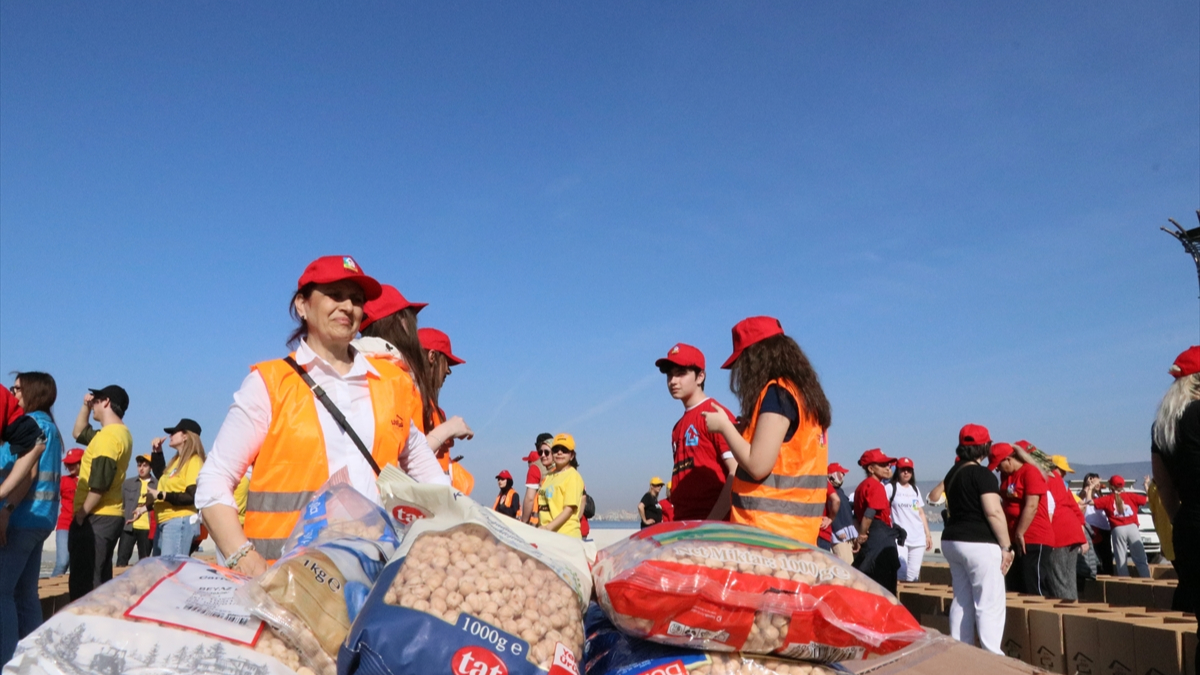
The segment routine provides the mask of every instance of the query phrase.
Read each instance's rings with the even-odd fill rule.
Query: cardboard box
[[[1152,592],[1153,602],[1151,606],[1156,609],[1163,610],[1168,610],[1172,607],[1175,591],[1177,587],[1177,582],[1173,583],[1169,582],[1157,582],[1151,586]]]
[[[919,622],[922,627],[930,628],[935,630],[944,635],[949,636],[950,630],[949,617],[945,615],[924,614],[919,617]]]
[[[1102,581],[1097,579],[1085,579],[1080,584],[1078,590],[1078,596],[1080,601],[1089,602],[1105,602],[1104,586]]]
[[[1197,665],[1196,660],[1198,648],[1200,648],[1198,641],[1196,631],[1184,633],[1183,647],[1185,667],[1185,671],[1186,675],[1197,675]]]
[[[1019,602],[1010,602],[1006,608],[1006,615],[1005,628],[1000,646],[1006,656],[1027,663],[1031,663],[1030,636],[1027,618],[1029,606]]]
[[[1170,579],[1174,580],[1178,579],[1174,566],[1169,564],[1160,564],[1158,565],[1150,565],[1151,577],[1149,577],[1156,580],[1165,579]]]
[[[1185,633],[1194,632],[1196,625],[1193,621],[1168,617],[1161,620],[1145,620],[1136,622],[1133,626],[1137,673],[1141,675],[1183,675],[1184,669],[1183,637]]]
[[[943,613],[943,600],[941,595],[925,588],[899,592],[898,598],[903,606],[916,618],[926,614],[934,615]]]
[[[1114,614],[1113,616],[1097,616],[1096,622],[1098,646],[1097,651],[1100,668],[1099,675],[1136,675],[1136,656],[1133,632],[1133,624],[1128,617]]]
[[[1097,617],[1102,616],[1114,617],[1115,613],[1110,610],[1092,607],[1082,608],[1064,610],[1062,615],[1064,642],[1064,656],[1068,675],[1100,675],[1100,658],[1099,639],[1097,627]]]
[[[950,586],[952,582],[950,570],[948,563],[923,563],[921,571],[920,580],[925,583],[941,586]]]
[[[892,655],[863,661],[843,662],[838,666],[855,675],[1033,675],[1044,672],[1031,666],[1012,659],[992,654],[983,650],[942,636],[939,636],[919,646],[903,650]]]
[[[1054,673],[1066,674],[1063,627],[1061,610],[1050,605],[1043,607],[1030,607],[1027,616],[1030,638],[1031,664]]]

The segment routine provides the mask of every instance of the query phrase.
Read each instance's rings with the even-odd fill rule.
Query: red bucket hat
[[[1192,346],[1177,357],[1169,371],[1176,379],[1200,372],[1200,346]]]
[[[408,301],[394,286],[383,284],[381,288],[381,293],[379,297],[366,303],[364,307],[364,318],[359,329],[364,329],[377,320],[411,307],[417,312],[426,307],[428,303],[416,303]]]
[[[694,367],[705,371],[705,359],[703,353],[696,347],[682,343],[677,343],[668,352],[666,357],[658,359],[654,364],[661,370],[670,365],[686,368]]]
[[[457,365],[464,364],[466,361],[454,355],[451,350],[451,345],[449,337],[442,331],[432,328],[420,328],[418,331],[418,337],[422,348],[428,351],[437,351],[445,355],[451,365]]]
[[[736,324],[732,329],[733,353],[722,365],[721,369],[729,369],[746,348],[758,342],[784,333],[781,324],[777,319],[766,316],[749,317]]]
[[[896,463],[897,459],[889,457],[883,453],[881,449],[876,448],[867,451],[863,453],[858,462],[860,467],[865,467],[871,464],[883,464],[888,465]]]
[[[364,291],[365,300],[373,300],[379,297],[381,293],[381,285],[373,278],[365,274],[355,260],[350,256],[323,256],[310,263],[298,281],[297,289],[301,288],[310,283],[321,284],[326,284],[349,279],[359,285]]]

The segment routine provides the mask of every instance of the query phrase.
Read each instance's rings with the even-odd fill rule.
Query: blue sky
[[[321,254],[353,254],[368,272],[429,304],[420,320],[449,333],[467,364],[455,370],[442,393],[443,407],[474,425],[478,438],[460,446],[487,502],[496,471],[513,470],[541,430],[575,433],[583,474],[601,509],[632,508],[650,476],[670,473],[669,429],[681,412],[652,363],[678,340],[698,345],[711,362],[709,393],[731,405],[725,374],[715,368],[730,352],[729,328],[747,315],[773,314],[810,355],[832,402],[831,455],[846,464],[871,447],[913,457],[923,478],[947,469],[959,425],[983,422],[1001,439],[1023,439],[1092,464],[1146,455],[1149,422],[1169,380],[1165,368],[1200,334],[1194,270],[1175,242],[1157,230],[1171,216],[1191,228],[1200,199],[1200,7],[1195,2],[955,5],[927,3],[247,3],[24,3],[0,2],[0,372],[43,369],[58,378],[60,426],[69,428],[85,388],[120,382],[132,395],[128,421],[139,449],[183,415],[199,420],[210,443],[249,364],[285,354],[288,297],[306,262]]]

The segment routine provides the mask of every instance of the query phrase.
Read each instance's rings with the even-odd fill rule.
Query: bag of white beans
[[[236,591],[246,577],[187,557],[155,557],[140,561],[129,570],[64,608],[19,643],[14,658],[3,668],[4,675],[44,675],[68,673],[152,673],[156,675],[191,675],[202,672],[248,675],[315,675],[311,665],[239,601]]]
[[[397,519],[410,523],[401,545],[376,583],[338,656],[338,675],[423,675],[430,672],[460,675],[578,675],[577,661],[582,657],[583,635],[582,613],[591,592],[587,550],[581,540],[537,529],[500,515],[447,486],[418,485],[394,467],[385,468],[378,482],[385,508]]]
[[[727,523],[686,521],[665,523],[644,530],[601,551],[593,569],[598,601],[611,621],[625,633],[662,643],[710,651],[735,651],[756,654],[774,654],[807,661],[836,662],[889,653],[924,637],[924,632],[912,615],[886,590],[838,558],[815,547],[748,526]]]
[[[688,648],[657,643],[626,635],[615,628],[597,604],[592,603],[585,614],[586,637],[583,675],[834,675],[847,672],[836,665],[824,665],[790,660],[778,657],[725,652],[706,652]]]

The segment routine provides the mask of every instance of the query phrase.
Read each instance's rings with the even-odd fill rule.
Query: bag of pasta
[[[885,589],[836,557],[814,547],[752,527],[726,523],[687,521],[665,523],[646,529],[601,551],[593,571],[598,600],[612,623],[629,634],[662,643],[710,651],[736,651],[755,654],[774,654],[807,661],[833,662],[889,653],[923,637],[923,630],[909,612]]]
[[[110,673],[143,672],[158,675],[191,675],[195,673],[237,673],[261,675],[315,675],[311,665],[271,628],[252,615],[248,607],[237,598],[237,591],[247,577],[191,558],[155,557],[139,561],[134,567],[62,609],[19,643],[13,659],[4,667],[4,675],[41,675],[47,673]]]
[[[389,513],[410,524],[397,552],[379,578],[352,627],[338,660],[338,675],[392,675],[426,673],[537,675],[578,675],[577,660],[582,657],[583,634],[582,613],[592,588],[584,542],[529,526],[485,508],[451,487],[417,484],[394,467],[386,467],[379,480],[380,494]]]
[[[289,539],[288,552],[259,577],[248,580],[241,591],[255,616],[266,621],[301,651],[314,665],[318,675],[335,674],[338,651],[369,592],[398,543],[395,531],[385,511],[346,483],[343,470],[336,475],[311,499]]]

